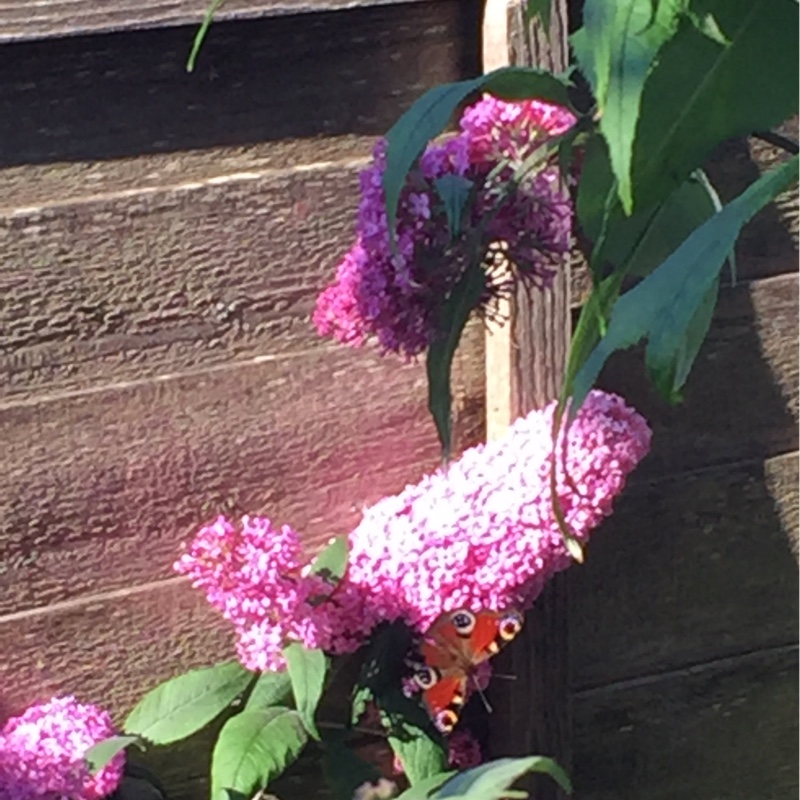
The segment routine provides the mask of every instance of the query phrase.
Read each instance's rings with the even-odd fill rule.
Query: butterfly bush
[[[176,565],[235,626],[240,661],[251,669],[282,669],[281,647],[290,639],[336,654],[355,652],[378,622],[401,619],[422,633],[439,614],[460,608],[501,610],[513,606],[524,610],[532,604],[548,578],[572,563],[552,509],[550,479],[554,403],[513,423],[504,439],[470,448],[445,471],[439,470],[366,510],[359,525],[350,533],[347,576],[333,589],[304,566],[297,533],[263,518],[245,517],[237,524],[222,518],[201,530]],[[616,395],[593,390],[558,444],[557,491],[567,520],[577,539],[585,543],[590,533],[612,509],[613,499],[622,491],[628,475],[649,450],[651,432],[645,420]]]
[[[89,748],[116,733],[108,712],[90,704],[81,704],[72,695],[52,699],[45,703],[31,706],[21,716],[10,718],[0,732],[0,800],[98,800],[114,793],[122,778],[125,761],[124,751],[119,753],[95,775],[91,775],[83,756]]]
[[[382,180],[386,170],[386,141],[376,143],[371,164],[360,175],[360,194],[355,243],[339,264],[334,282],[319,295],[312,319],[319,333],[351,346],[359,346],[373,336],[383,351],[413,357],[423,352],[436,338],[443,304],[478,249],[486,276],[486,287],[478,305],[485,309],[518,279],[540,287],[549,286],[569,247],[572,209],[556,168],[543,163],[517,181],[513,192],[509,193],[510,180],[528,158],[551,138],[568,130],[576,120],[569,111],[539,101],[507,102],[488,96],[463,113],[458,134],[429,145],[409,175],[397,203],[396,248],[391,247]],[[468,198],[455,225],[445,198]],[[503,265],[511,263],[515,271],[511,275]]]

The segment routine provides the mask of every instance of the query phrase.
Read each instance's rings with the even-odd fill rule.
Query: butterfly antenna
[[[478,681],[476,675],[471,675],[472,679],[476,689],[481,698],[483,704],[488,714],[489,713],[493,713],[493,710],[486,697],[484,692],[481,688]]]

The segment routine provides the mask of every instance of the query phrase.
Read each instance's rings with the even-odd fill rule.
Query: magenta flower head
[[[335,281],[319,295],[312,318],[319,333],[354,347],[374,337],[382,351],[413,357],[423,352],[441,333],[438,326],[443,304],[471,260],[478,259],[487,275],[487,287],[476,310],[486,309],[497,295],[512,288],[518,279],[539,287],[550,285],[557,265],[570,246],[572,209],[558,172],[547,159],[523,174],[519,171],[528,158],[551,137],[565,132],[576,120],[567,110],[536,101],[507,103],[488,96],[463,113],[460,133],[429,145],[408,176],[397,207],[396,248],[391,248],[383,185],[386,162],[386,143],[381,139],[374,148],[372,164],[360,175],[361,198],[356,228],[357,240],[338,266]],[[454,220],[453,206],[461,209]]]
[[[395,352],[410,357],[416,356],[427,347],[435,334],[437,317],[443,298],[460,276],[464,265],[453,248],[443,201],[436,190],[436,181],[446,177],[464,178],[469,168],[466,140],[456,137],[430,146],[409,178],[399,202],[397,214],[397,250],[391,249],[382,180],[386,165],[385,155],[386,143],[381,139],[374,148],[372,164],[360,175],[361,197],[358,214],[357,241],[338,266],[335,282],[319,296],[312,319],[320,334],[333,337],[341,343],[358,347],[369,336],[375,337],[384,352]]]
[[[383,618],[402,618],[422,632],[443,612],[464,608],[474,611],[530,607],[548,578],[571,563],[552,509],[550,481],[554,403],[514,422],[504,439],[473,447],[445,471],[440,470],[397,495],[383,499],[365,512],[362,522],[351,534],[348,581],[360,587]],[[651,432],[645,420],[617,396],[593,390],[559,444],[558,494],[568,523],[579,540],[586,541],[592,529],[611,511],[613,499],[623,490],[627,476],[649,449]]]
[[[244,517],[237,525],[222,518],[201,530],[174,568],[188,576],[235,627],[241,663],[253,670],[283,669],[282,646],[294,640],[336,655],[356,651],[379,622],[401,619],[423,633],[441,613],[461,608],[499,610],[530,607],[548,578],[571,563],[553,513],[550,492],[553,404],[513,423],[505,439],[471,448],[456,462],[366,510],[360,524],[349,535],[348,573],[334,590],[305,565],[297,534],[288,527],[276,528],[265,518]],[[651,432],[645,420],[617,396],[593,390],[559,444],[558,493],[568,522],[578,539],[585,542],[593,528],[611,511],[613,501],[623,488],[629,473],[649,450]]]
[[[99,800],[113,793],[122,779],[125,761],[125,752],[118,753],[104,768],[94,775],[90,774],[84,755],[89,748],[116,733],[108,713],[93,705],[79,703],[72,695],[53,699],[46,703],[31,706],[20,716],[9,719],[0,733],[0,799],[5,800],[62,800]]]

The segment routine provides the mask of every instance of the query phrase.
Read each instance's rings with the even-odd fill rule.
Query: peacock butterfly
[[[418,651],[423,663],[414,666],[414,681],[422,691],[424,703],[437,729],[446,734],[450,733],[458,721],[466,696],[467,683],[475,667],[493,656],[519,633],[523,624],[523,616],[516,610],[497,612],[486,609],[475,613],[465,608],[441,614],[427,632]]]

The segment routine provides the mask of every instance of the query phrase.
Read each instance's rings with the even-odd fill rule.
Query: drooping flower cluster
[[[551,283],[555,266],[570,245],[571,208],[557,169],[544,162],[522,176],[520,170],[524,162],[551,137],[567,130],[576,121],[569,111],[537,101],[510,103],[488,96],[463,113],[460,132],[442,142],[430,144],[408,176],[398,202],[395,249],[391,247],[383,184],[386,167],[386,141],[376,143],[372,163],[360,176],[361,197],[356,227],[356,242],[339,265],[335,281],[319,295],[312,320],[320,333],[355,347],[375,336],[382,350],[412,357],[424,351],[437,336],[442,305],[477,251],[486,273],[486,288],[478,304],[482,308],[514,282],[506,270],[497,270],[499,263],[512,263],[518,277],[543,287]],[[516,181],[512,192],[510,178]]]
[[[553,512],[550,492],[551,436],[554,405],[515,421],[503,439],[471,448],[446,471],[437,471],[397,495],[385,498],[365,512],[361,523],[350,535],[349,581],[360,586],[385,617],[403,616],[412,626],[425,630],[440,613],[461,608],[502,610],[510,607],[527,608],[536,599],[546,580],[571,562]],[[579,541],[587,541],[590,531],[611,511],[613,500],[621,491],[628,475],[649,449],[650,431],[645,420],[616,396],[597,391],[591,392],[567,433],[558,444],[559,495],[567,522]]]
[[[45,703],[31,706],[21,716],[10,718],[0,732],[0,800],[98,800],[113,793],[121,782],[125,761],[124,751],[119,753],[95,775],[91,774],[84,759],[85,752],[94,745],[115,733],[112,722],[107,712],[91,704],[80,704],[72,695],[53,699]]]
[[[553,513],[550,494],[552,405],[515,422],[504,439],[468,449],[458,461],[366,510],[360,523],[349,535],[348,573],[334,591],[302,566],[297,535],[287,527],[277,531],[267,520],[245,517],[238,526],[222,519],[202,531],[175,566],[198,586],[236,627],[241,661],[253,670],[282,667],[281,646],[291,639],[335,654],[355,651],[379,621],[403,619],[422,633],[440,613],[460,608],[483,609],[528,608],[548,578],[571,563]],[[559,446],[559,496],[569,525],[581,542],[609,512],[628,475],[649,449],[651,431],[643,418],[616,396],[596,391],[591,392]]]

